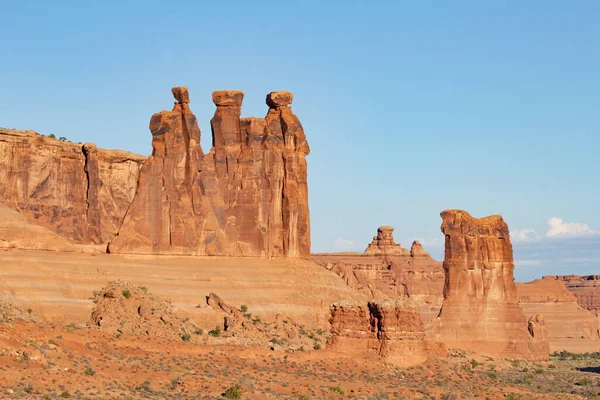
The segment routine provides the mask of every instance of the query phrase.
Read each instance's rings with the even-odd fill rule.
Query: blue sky
[[[4,2],[0,30],[0,126],[35,130],[79,141],[146,154],[150,153],[149,117],[155,112],[172,107],[171,86],[185,85],[190,88],[193,110],[199,118],[204,151],[210,148],[211,91],[236,88],[246,93],[243,116],[263,116],[267,111],[263,96],[274,89],[294,92],[294,110],[303,122],[312,151],[308,162],[313,251],[362,250],[380,225],[395,225],[397,240],[407,246],[418,237],[439,260],[442,256],[439,211],[448,208],[463,208],[475,216],[502,214],[514,232],[517,280],[524,280],[551,273],[600,273],[600,213],[596,212],[600,193],[600,51],[600,5],[597,1],[411,2],[199,2],[182,0],[176,3],[153,1],[94,2],[56,1]],[[552,217],[588,229],[569,229],[548,237]]]

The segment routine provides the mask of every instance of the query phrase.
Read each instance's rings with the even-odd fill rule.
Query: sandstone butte
[[[29,131],[0,129],[0,202],[23,215],[27,221],[46,228],[75,243],[97,244],[106,243],[117,231],[133,197],[140,167],[147,158],[132,153],[99,149],[91,143],[83,145],[66,141],[61,141]]]
[[[562,281],[549,276],[527,283],[516,283],[520,307],[521,305],[526,317],[531,318],[538,314],[544,315],[551,352],[565,350],[581,353],[591,351],[597,351],[600,347],[600,320],[596,315],[579,305],[574,294],[569,291]]]
[[[200,131],[195,117],[189,107],[189,93],[186,87],[177,87],[172,89],[176,102],[172,110],[153,114],[150,123],[153,152],[141,169],[135,195],[116,237],[108,244],[109,253],[192,255],[204,255],[308,258],[310,254],[310,224],[309,220],[306,157],[310,150],[301,124],[289,106],[292,102],[292,94],[288,92],[272,92],[267,97],[268,112],[265,118],[240,118],[243,92],[237,91],[216,91],[212,97],[217,109],[211,121],[213,148],[205,155],[200,146]]]
[[[426,323],[437,316],[443,300],[444,271],[440,262],[433,259],[424,249],[418,240],[413,242],[410,251],[394,241],[393,234],[394,227],[383,226],[377,229],[377,234],[367,248],[364,253],[333,253],[313,254],[310,259],[341,276],[349,286],[359,290],[372,299],[393,298],[402,298],[407,295],[419,305],[423,322]]]
[[[394,365],[409,366],[422,363],[430,356],[445,357],[446,353],[445,347],[441,344],[426,340],[424,328],[420,316],[419,309],[412,299],[406,297],[399,299],[383,299],[366,302],[339,302],[331,305],[331,335],[327,344],[331,349],[361,356],[375,353]]]
[[[444,301],[438,317],[431,323],[434,337],[452,348],[460,348],[491,356],[511,358],[521,358],[533,360],[543,360],[548,358],[548,344],[546,332],[541,332],[545,324],[541,323],[542,317],[536,317],[528,323],[520,306],[513,274],[514,267],[512,246],[507,225],[499,215],[478,219],[461,210],[446,210],[441,213],[442,221],[441,229],[445,236],[445,254],[443,266],[445,271]]]
[[[587,309],[596,315],[600,315],[600,275],[589,275],[585,276],[569,275],[565,275],[552,277],[563,282],[570,291],[576,296],[579,303],[582,307]]]

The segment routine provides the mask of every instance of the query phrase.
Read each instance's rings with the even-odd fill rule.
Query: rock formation
[[[364,253],[367,255],[381,255],[385,256],[392,255],[410,255],[410,252],[406,249],[402,248],[401,244],[396,244],[393,237],[394,228],[390,226],[380,226],[377,231],[377,236],[373,236],[373,241],[369,244]]]
[[[410,252],[394,242],[392,234],[394,228],[387,226],[378,228],[378,234],[364,253],[337,253],[313,254],[310,259],[341,276],[349,286],[359,290],[372,299],[381,299],[387,297],[394,299],[409,296],[421,307],[421,314],[424,324],[437,316],[443,300],[444,272],[441,263],[431,258],[418,241],[413,242]]]
[[[445,355],[444,347],[434,343],[428,343],[425,339],[425,334],[419,313],[419,309],[413,301],[407,298],[393,300],[385,299],[371,301],[367,303],[355,302],[339,302],[331,305],[331,336],[328,342],[328,347],[341,352],[362,354],[372,352],[395,364],[406,366],[414,365],[424,362],[430,354],[441,356]]]
[[[597,316],[588,310],[583,308],[578,304],[577,299],[565,286],[563,282],[552,277],[546,277],[527,283],[516,283],[519,303],[527,318],[531,318],[543,313],[551,352],[565,350],[576,352],[592,351],[600,347],[599,336],[600,322]]]
[[[423,247],[419,241],[416,240],[412,243],[410,253],[411,257],[430,257],[429,253],[425,251]]]
[[[163,111],[153,115],[150,124],[153,152],[141,170],[136,194],[116,238],[109,245],[110,253],[248,256],[279,256],[308,258],[310,250],[310,225],[309,220],[306,157],[310,152],[301,124],[290,108],[293,94],[286,92],[272,92],[267,96],[268,112],[265,118],[240,118],[243,93],[238,91],[219,91],[212,94],[217,109],[212,120],[213,148],[205,155],[200,147],[200,132],[194,115],[189,108],[189,95],[186,87],[172,88],[177,101],[172,111]]]
[[[548,354],[550,350],[549,343],[545,321],[541,313],[531,317],[528,321],[528,331],[530,335],[533,339],[534,345],[534,351],[539,354]]]
[[[597,315],[600,315],[600,275],[589,275],[585,276],[569,275],[565,275],[563,276],[556,276],[555,279],[561,280],[570,291],[576,296],[579,303],[582,307],[587,309]]]
[[[443,265],[446,276],[444,291],[444,301],[438,317],[433,322],[433,332],[437,340],[444,342],[449,347],[461,348],[493,356],[532,359],[548,359],[548,352],[540,350],[527,329],[527,321],[519,304],[513,273],[514,268],[512,247],[507,224],[497,215],[479,219],[474,218],[464,211],[458,210],[446,210],[441,213],[442,221],[441,229],[445,236],[445,257]]]
[[[84,145],[58,140],[28,131],[0,129],[0,202],[10,208],[23,214],[28,221],[49,229],[63,237],[78,243],[95,244],[106,243],[117,231],[134,194],[140,165],[145,161],[145,157],[122,151],[111,151],[99,149],[91,143]]]

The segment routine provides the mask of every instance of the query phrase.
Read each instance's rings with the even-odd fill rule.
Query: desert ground
[[[422,365],[404,368],[389,364],[377,356],[358,358],[326,348],[327,302],[338,297],[358,296],[340,283],[338,276],[308,261],[275,260],[148,256],[117,256],[105,254],[5,250],[0,253],[3,307],[0,328],[1,398],[86,399],[200,399],[235,398],[254,399],[335,399],[342,398],[375,399],[548,399],[592,398],[600,393],[600,360],[593,355],[581,357],[566,353],[552,356],[549,361],[533,362],[497,359],[451,349],[447,358],[431,358]],[[119,281],[139,286],[161,298],[171,300],[173,308],[201,328],[190,338],[165,339],[142,334],[116,334],[86,325],[95,306],[94,293],[111,281]],[[301,334],[313,336],[314,329],[322,334],[314,339],[320,346],[292,349],[274,345],[268,337],[260,338],[250,346],[237,344],[210,331],[223,316],[207,306],[198,307],[210,292],[215,292],[231,305],[247,308],[254,318],[269,321],[282,314],[302,324]]]

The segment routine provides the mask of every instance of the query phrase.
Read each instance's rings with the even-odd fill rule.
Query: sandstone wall
[[[517,290],[520,304],[527,319],[543,313],[548,333],[551,351],[558,351],[565,350],[577,352],[585,346],[591,350],[600,350],[600,321],[597,316],[588,310],[583,308],[578,304],[577,299],[565,286],[562,281],[549,277],[526,283],[517,283]]]
[[[23,214],[29,222],[45,227],[74,242],[93,244],[106,243],[117,231],[134,194],[140,165],[145,161],[145,157],[122,151],[111,151],[98,149],[92,144],[83,145],[65,141],[61,141],[37,134],[33,131],[24,131],[0,129],[0,202],[10,208]]]
[[[269,257],[278,256],[308,258],[310,251],[310,225],[309,221],[306,156],[310,152],[301,123],[291,110],[292,94],[287,92],[274,92],[267,95],[268,112],[266,118],[240,118],[243,93],[238,91],[219,91],[213,93],[213,101],[217,107],[212,123],[213,148],[205,155],[200,146],[200,131],[195,117],[189,107],[189,95],[186,87],[173,88],[173,93],[177,101],[172,111],[163,111],[153,115],[150,124],[153,152],[141,171],[135,196],[117,236],[108,246],[111,253],[201,255],[247,256]]]
[[[514,268],[512,248],[507,225],[499,215],[480,219],[472,218],[467,212],[459,210],[446,210],[440,214],[443,220],[441,229],[445,236],[445,257],[443,265],[446,276],[444,291],[444,301],[438,317],[432,323],[432,331],[436,339],[443,342],[449,347],[461,348],[493,356],[533,359],[547,359],[548,353],[535,342],[528,330],[528,323],[519,304],[513,273]]]
[[[597,315],[600,315],[600,275],[589,275],[585,276],[569,275],[564,275],[562,276],[556,276],[555,278],[562,281],[571,292],[576,296],[579,303],[582,307],[587,309]]]
[[[445,356],[445,348],[440,344],[426,341],[423,325],[420,318],[418,306],[409,297],[395,300],[388,299],[372,300],[367,303],[357,302],[342,302],[331,304],[331,336],[328,342],[328,347],[338,351],[354,354],[376,353],[387,361],[398,365],[407,366],[423,363],[430,355]]]

